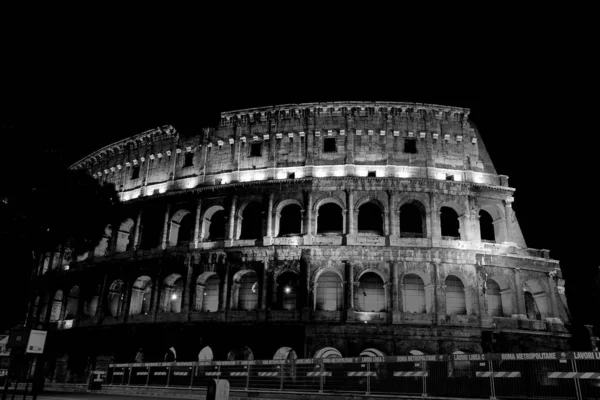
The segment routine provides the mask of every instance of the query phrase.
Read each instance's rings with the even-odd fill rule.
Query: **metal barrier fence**
[[[220,361],[153,363],[109,364],[104,384],[113,385],[179,387],[197,388],[206,386],[211,378],[228,379],[232,390],[297,392],[433,396],[448,397],[505,399],[516,398],[581,399],[600,399],[600,352],[560,352],[556,353],[519,353],[398,356],[281,360]]]

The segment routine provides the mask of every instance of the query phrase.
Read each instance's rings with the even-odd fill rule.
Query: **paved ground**
[[[46,393],[39,396],[38,397],[39,400],[124,400],[128,399],[143,400],[147,399],[150,400],[157,400],[159,397],[145,396],[135,396],[119,395],[96,393],[61,393],[53,392],[51,393]],[[15,396],[15,400],[22,400],[22,395]],[[31,400],[31,396],[28,395],[27,398]],[[10,397],[7,398],[10,400]]]

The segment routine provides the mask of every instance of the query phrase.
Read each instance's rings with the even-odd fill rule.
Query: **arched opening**
[[[165,278],[163,283],[162,298],[162,305],[161,309],[164,312],[180,313],[183,295],[183,280],[180,274],[171,274]]]
[[[296,309],[296,305],[298,286],[298,275],[291,271],[287,271],[279,275],[277,279],[277,303],[279,307],[285,310],[292,310]]]
[[[263,236],[263,225],[262,210],[260,204],[256,202],[251,202],[243,209],[242,219],[240,239],[261,239]]]
[[[459,220],[457,212],[453,209],[449,207],[441,207],[440,214],[441,232],[442,238],[449,240],[460,240],[460,227]]]
[[[161,244],[164,221],[164,214],[157,210],[146,210],[142,216],[141,221],[139,244],[140,249],[149,249],[156,248]]]
[[[381,208],[376,204],[372,202],[369,202],[362,205],[358,208],[358,233],[362,234],[379,235],[383,235],[383,213]]]
[[[496,281],[492,279],[488,279],[486,283],[486,291],[485,295],[487,304],[488,315],[498,317],[503,317],[503,307],[502,302],[501,289],[499,285]]]
[[[52,304],[52,306],[50,318],[50,322],[55,322],[59,320],[62,311],[63,303],[63,291],[58,289],[55,293]]]
[[[466,315],[466,302],[464,286],[462,282],[457,276],[450,275],[445,279],[446,289],[446,315]]]
[[[146,315],[150,310],[151,305],[152,289],[152,281],[150,277],[146,276],[139,276],[133,285],[129,312],[131,315],[135,315],[139,314]]]
[[[76,318],[77,314],[79,300],[80,294],[80,290],[79,286],[75,286],[70,290],[67,302],[67,307],[65,311],[65,319],[72,319]]]
[[[317,290],[316,307],[318,310],[331,311],[335,311],[341,309],[342,305],[342,299],[343,293],[341,284],[342,282],[340,276],[334,272],[328,271],[320,275],[317,282]]]
[[[211,215],[210,222],[208,240],[210,241],[223,240],[225,237],[225,210],[218,210]]]
[[[359,285],[358,289],[355,293],[356,305],[360,311],[377,312],[385,311],[385,292],[382,278],[377,274],[373,272],[365,272],[359,279]]]
[[[117,318],[121,314],[124,302],[125,287],[123,281],[119,280],[115,280],[111,285],[108,296],[108,306],[110,315]]]
[[[525,305],[526,314],[528,319],[541,320],[541,314],[537,305],[533,294],[528,291],[524,291]]]
[[[317,226],[317,234],[321,234],[327,236],[339,236],[343,234],[343,221],[342,208],[338,205],[334,203],[326,203],[318,209]]]
[[[112,227],[111,225],[107,225],[104,231],[103,237],[102,238],[96,247],[94,251],[94,255],[98,257],[104,256],[107,253],[110,240],[112,236]]]
[[[84,304],[84,308],[83,312],[86,317],[92,317],[96,315],[99,302],[101,289],[100,285],[95,285],[86,297]]]
[[[116,252],[124,252],[132,249],[133,245],[133,231],[134,221],[130,218],[129,218],[122,222],[117,233]]]
[[[302,218],[301,207],[296,204],[290,204],[282,208],[280,213],[279,226],[279,236],[288,236],[301,235]]]
[[[415,274],[409,274],[404,275],[404,304],[405,312],[416,313],[426,313],[426,296],[424,283],[421,277]]]
[[[171,220],[169,239],[169,246],[187,246],[192,239],[195,222],[192,214],[187,209],[181,209],[174,214]]]
[[[227,357],[227,361],[248,360],[254,360],[254,356],[253,352],[248,346],[244,346],[244,347],[236,349],[229,351]]]
[[[492,216],[488,212],[484,210],[479,210],[479,221],[481,237],[481,241],[495,242],[495,229]]]
[[[368,349],[364,349],[359,355],[359,357],[385,357],[385,354],[381,351],[375,348],[366,348]]]
[[[258,281],[256,273],[253,271],[249,271],[242,275],[240,281],[238,307],[238,309],[243,310],[255,310],[258,305]]]
[[[215,272],[205,272],[198,277],[196,289],[196,305],[195,309],[204,312],[214,312],[218,311],[219,299],[219,292],[220,278]]]
[[[421,203],[417,201],[413,201],[403,204],[400,208],[400,238],[421,238],[426,237],[425,218],[425,209]]]
[[[342,354],[336,348],[332,347],[323,347],[315,352],[314,357],[315,358],[342,358]]]
[[[199,352],[198,357],[198,361],[209,361],[213,360],[214,357],[212,349],[208,346],[206,346]]]
[[[273,357],[274,360],[295,360],[298,358],[296,353],[295,350],[290,347],[280,347],[275,353]]]

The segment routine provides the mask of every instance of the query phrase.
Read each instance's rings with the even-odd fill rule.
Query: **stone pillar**
[[[346,190],[347,198],[347,231],[349,235],[355,235],[356,231],[354,216],[354,200],[353,191],[351,190]]]
[[[313,227],[312,219],[313,213],[312,208],[313,210],[313,206],[312,201],[313,203],[312,191],[308,191],[307,196],[307,204],[305,216],[306,216],[306,231],[305,235],[309,237],[313,235],[312,227]],[[305,244],[307,244],[306,242],[305,240]]]
[[[183,297],[182,302],[182,313],[188,313],[190,310],[190,299],[192,291],[193,275],[192,259],[189,255],[185,261],[187,270],[185,283],[183,287],[182,294]]]
[[[271,244],[272,237],[273,221],[273,211],[274,193],[270,191],[269,196],[268,204],[267,219],[267,238],[268,244]]]
[[[525,300],[523,292],[523,288],[521,280],[520,269],[516,268],[512,271],[514,272],[515,286],[515,293],[517,309],[517,314],[512,316],[514,317],[512,318],[527,319],[526,312],[525,304]]]
[[[354,305],[354,271],[352,262],[345,261],[345,279],[347,288],[346,295],[346,302],[345,306],[347,310],[354,310],[355,306]]]
[[[231,285],[231,289],[230,304],[229,309],[234,310],[238,310],[239,298],[239,292],[240,286],[241,286],[239,282],[233,282]]]
[[[559,305],[557,295],[557,290],[555,282],[552,276],[550,274],[547,279],[548,279],[549,294],[550,300],[551,309],[550,316],[551,318],[560,320],[560,316]]]
[[[511,222],[514,218],[513,213],[512,204],[514,201],[514,197],[509,197],[504,200],[505,210],[506,235],[505,240],[507,242],[514,242],[511,228]]]
[[[393,302],[389,301],[392,297],[392,282],[388,282],[383,285],[384,286],[384,290],[385,302],[384,301],[385,307],[385,311],[393,311],[394,307],[393,306]]]
[[[168,223],[169,225],[170,209],[170,204],[167,204],[165,212],[164,220],[163,225],[162,236],[161,247],[163,250],[166,249],[167,245],[168,234],[169,228]]]
[[[263,263],[262,279],[261,286],[261,296],[260,309],[262,310],[266,310],[267,306],[267,298],[268,276],[268,264],[269,264],[268,260],[264,260]]]
[[[199,199],[197,204],[195,216],[194,237],[194,248],[199,248],[201,223],[200,225],[201,219],[202,203],[202,199]]]
[[[133,250],[137,250],[139,244],[140,228],[142,216],[142,210],[140,210],[137,216],[134,233],[133,244]]]
[[[223,284],[222,285],[222,289],[220,294],[220,298],[219,311],[225,311],[227,307],[227,302],[229,282],[229,272],[230,268],[229,263],[225,263],[224,270],[224,275],[222,279]]]
[[[389,270],[390,282],[390,300],[391,298],[390,304],[390,311],[402,311],[401,304],[400,305],[399,287],[397,266],[397,262],[390,261],[389,264],[390,272]]]
[[[237,197],[235,194],[232,198],[229,216],[228,238],[228,239],[231,244],[235,238],[235,214],[237,202]]]
[[[383,236],[388,237],[390,236],[390,231],[389,214],[390,216],[389,208],[383,211],[382,210],[383,222],[384,220],[383,232]]]
[[[106,299],[105,299],[107,295],[106,291],[107,289],[107,282],[108,276],[109,275],[105,274],[99,295],[98,304],[96,310],[95,316],[99,316],[101,319],[104,315],[104,306]]]
[[[389,218],[388,223],[388,236],[397,236],[397,227],[395,207],[395,193],[391,190],[387,192],[388,196],[388,214],[387,214]]]
[[[430,210],[431,230],[430,235],[433,240],[441,240],[441,224],[440,217],[441,213],[437,206],[437,202],[434,199],[432,194],[430,194]]]

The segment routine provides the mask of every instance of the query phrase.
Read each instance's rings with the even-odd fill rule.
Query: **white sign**
[[[26,349],[26,353],[42,354],[43,352],[47,334],[47,331],[35,330],[31,330],[28,341]]]
[[[9,338],[8,335],[0,335],[0,357],[6,356],[10,356],[10,349],[7,348],[8,338]]]

